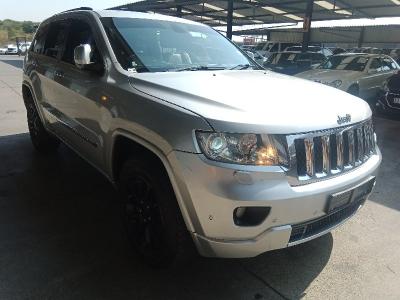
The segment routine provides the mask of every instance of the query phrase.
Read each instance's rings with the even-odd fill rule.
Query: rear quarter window
[[[41,26],[35,35],[34,39],[30,48],[30,51],[38,54],[42,54],[43,53],[46,35],[48,28],[48,26]]]

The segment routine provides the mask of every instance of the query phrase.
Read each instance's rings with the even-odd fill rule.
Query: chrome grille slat
[[[329,135],[327,136],[323,136],[321,137],[322,145],[322,151],[323,163],[322,167],[323,173],[327,175],[328,174],[330,173],[330,146],[329,148],[330,142],[330,137]]]
[[[289,135],[286,137],[288,146],[288,151],[290,158],[289,164],[285,169],[291,185],[301,185],[325,179],[350,170],[357,167],[369,159],[375,152],[375,138],[371,120],[353,125],[316,132]]]
[[[307,175],[311,177],[314,176],[315,172],[314,165],[314,143],[313,138],[308,138],[304,140],[305,147],[306,161],[306,171]]]
[[[373,152],[373,146],[374,142],[373,133],[373,129],[371,124],[368,124],[366,128],[367,128],[367,132],[368,148],[368,156],[370,156]]]
[[[364,140],[362,127],[360,127],[356,129],[357,134],[357,138],[358,144],[357,142],[358,155],[357,160],[360,164],[361,163],[364,161]]]
[[[343,168],[343,132],[338,132],[336,135],[337,156],[337,162],[336,167],[337,165],[337,170],[340,172]]]
[[[354,131],[352,130],[348,130],[348,134],[349,152],[349,166],[354,166],[355,160],[355,152],[354,135]]]

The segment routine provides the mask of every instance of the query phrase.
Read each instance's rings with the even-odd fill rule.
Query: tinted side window
[[[45,41],[46,35],[48,28],[48,26],[46,26],[39,28],[39,29],[35,36],[35,38],[32,43],[32,45],[30,49],[35,53],[40,54],[44,53],[43,52]]]
[[[61,52],[66,39],[67,31],[67,24],[63,22],[56,22],[52,24],[51,23],[46,39],[44,47],[44,55],[55,58],[59,58],[58,57]]]

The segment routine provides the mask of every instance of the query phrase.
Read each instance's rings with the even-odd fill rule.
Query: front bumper
[[[278,167],[269,167],[247,166],[223,164],[209,161],[202,154],[194,154],[174,151],[168,157],[173,167],[175,176],[179,185],[179,189],[185,191],[183,199],[185,207],[182,211],[186,222],[192,224],[192,236],[201,255],[211,257],[253,257],[270,250],[283,248],[321,236],[342,223],[355,213],[362,203],[355,208],[348,216],[315,234],[294,243],[290,241],[293,225],[327,216],[325,211],[329,197],[333,194],[353,188],[376,176],[381,160],[381,154],[377,148],[377,154],[371,156],[369,160],[357,168],[341,175],[322,181],[300,186],[290,186],[283,170]],[[235,224],[233,216],[234,210],[239,207],[270,207],[269,215],[262,223],[255,226],[240,226]]]

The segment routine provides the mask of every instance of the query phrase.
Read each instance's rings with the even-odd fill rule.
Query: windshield
[[[187,71],[231,69],[241,66],[258,67],[226,38],[208,26],[161,20],[130,18],[102,18],[102,21],[117,59],[124,68],[131,71],[142,72]]]
[[[340,70],[359,71],[363,71],[365,68],[369,60],[369,58],[364,56],[331,56],[326,62],[322,64],[319,68],[323,69]]]

